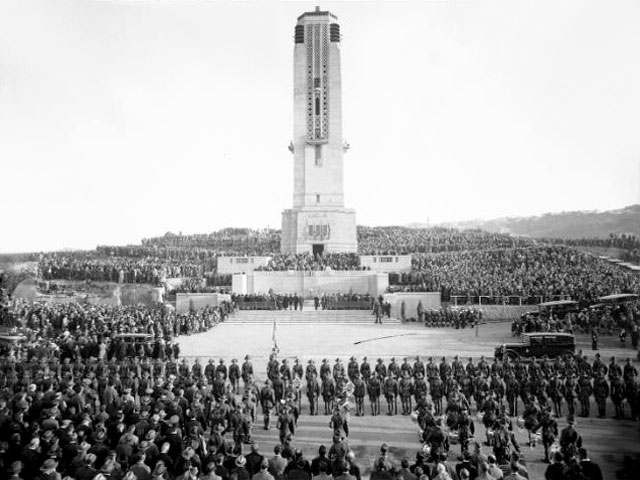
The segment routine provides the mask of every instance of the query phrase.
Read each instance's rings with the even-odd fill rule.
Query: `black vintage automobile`
[[[569,333],[553,332],[533,332],[531,333],[522,333],[520,342],[508,343],[500,345],[495,349],[495,358],[502,360],[505,356],[514,359],[523,359],[546,356],[552,358],[559,356],[572,355],[575,353],[575,336]]]

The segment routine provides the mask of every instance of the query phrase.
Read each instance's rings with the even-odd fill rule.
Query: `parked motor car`
[[[507,343],[498,346],[495,350],[495,358],[501,360],[506,357],[513,359],[541,357],[545,355],[550,358],[561,356],[572,355],[575,353],[576,344],[574,335],[569,333],[557,332],[532,332],[522,334],[519,342]]]

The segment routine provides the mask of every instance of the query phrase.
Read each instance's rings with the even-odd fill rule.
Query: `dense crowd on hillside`
[[[412,228],[396,226],[388,227],[372,227],[358,226],[358,253],[367,255],[376,254],[402,255],[410,254],[470,251],[492,249],[506,249],[530,246],[534,243],[531,239],[477,230],[462,230],[450,228],[435,227],[429,228]]]
[[[580,252],[570,247],[560,246],[536,246],[527,248],[456,252],[431,255],[413,255],[413,273],[393,276],[390,281],[413,291],[441,291],[445,299],[453,295],[477,297],[482,296],[507,296],[512,295],[548,299],[559,296],[567,296],[575,300],[593,301],[604,295],[637,291],[640,287],[640,279],[629,272],[589,254]]]
[[[403,273],[391,273],[390,278],[390,291],[441,291],[444,302],[454,297],[464,303],[476,303],[481,295],[485,303],[500,303],[512,301],[508,297],[522,297],[528,303],[568,297],[581,301],[592,301],[600,295],[638,290],[639,280],[632,273],[568,246],[551,242],[537,243],[532,240],[474,230],[461,230],[441,228],[415,229],[400,227],[358,227],[360,254],[399,254],[412,253],[412,271]],[[272,271],[299,270],[303,271],[342,270],[363,270],[358,255],[347,253],[327,253],[323,255],[279,253],[279,232],[274,230],[226,229],[206,235],[167,235],[143,241],[142,245],[121,247],[98,247],[97,251],[42,254],[39,263],[40,278],[159,284],[164,278],[180,277],[194,279],[181,287],[181,291],[214,291],[219,285],[230,285],[230,276],[217,274],[217,257],[228,254],[258,254],[271,256],[269,263],[257,270]],[[635,237],[623,236],[600,241],[602,245],[616,246],[633,253],[638,241]],[[575,245],[595,243],[590,239],[572,241]]]
[[[142,239],[142,247],[173,250],[172,249],[195,251],[202,250],[213,251],[221,255],[263,255],[278,252],[280,248],[280,231],[269,229],[228,228],[207,234],[179,235],[168,233],[161,237]]]
[[[162,260],[156,257],[133,258],[125,257],[107,257],[99,255],[95,252],[76,252],[72,253],[55,253],[43,255],[39,262],[40,277],[45,280],[57,279],[72,280],[85,280],[124,283],[146,283],[156,285],[167,278],[204,276],[204,265],[197,263],[187,263],[177,260]]]
[[[607,238],[599,238],[593,237],[589,238],[569,239],[548,239],[549,242],[566,244],[572,246],[589,247],[593,247],[619,250],[619,258],[624,261],[636,264],[640,264],[640,238],[633,235],[623,235],[611,235]]]
[[[361,270],[359,256],[354,253],[326,253],[322,255],[314,255],[310,253],[302,253],[298,254],[276,254],[271,258],[266,266],[262,267],[256,268],[257,271],[284,271],[291,270],[314,271],[322,271],[328,268],[335,270]]]

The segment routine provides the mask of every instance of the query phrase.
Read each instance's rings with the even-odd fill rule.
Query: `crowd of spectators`
[[[365,268],[360,266],[360,260],[358,255],[354,253],[327,253],[314,255],[310,253],[301,253],[299,254],[277,254],[273,255],[266,266],[256,268],[257,271],[285,271],[289,270],[306,271],[322,271],[328,268],[335,270],[362,270]]]
[[[104,256],[94,251],[89,252],[57,253],[42,255],[38,265],[41,278],[45,280],[59,279],[70,280],[85,280],[124,283],[144,283],[157,285],[167,278],[204,276],[204,265],[196,263],[186,263],[176,260],[165,260],[155,257],[144,257],[144,258]]]
[[[280,251],[280,231],[272,229],[227,228],[207,234],[201,234],[187,235],[168,233],[161,237],[143,239],[141,243],[143,247],[162,249],[185,251],[211,251],[221,255],[243,256],[248,255],[262,255],[274,253]]]
[[[624,234],[616,235],[612,234],[606,238],[591,237],[575,239],[551,239],[545,240],[551,243],[559,243],[572,246],[581,247],[595,247],[601,249],[614,249],[618,250],[619,259],[636,264],[640,264],[640,238],[634,235],[628,234]]]
[[[230,312],[229,306],[224,304],[219,307],[209,307],[184,313],[177,313],[173,310],[162,305],[151,305],[119,306],[103,304],[89,305],[74,302],[64,303],[32,302],[15,298],[8,307],[4,318],[5,324],[34,338],[48,339],[53,338],[62,339],[57,333],[66,334],[64,340],[71,338],[86,338],[93,342],[97,342],[108,337],[113,339],[115,335],[143,333],[155,338],[161,338],[168,340],[180,335],[186,335],[206,331],[225,319]]]
[[[527,298],[548,299],[565,296],[578,301],[594,302],[598,297],[614,293],[636,292],[640,287],[640,278],[632,273],[590,254],[581,252],[573,248],[564,246],[541,245],[526,248],[500,249],[434,254],[417,254],[413,256],[413,273],[392,276],[389,282],[412,291],[440,291],[445,301],[454,296],[488,297],[513,295]]]
[[[528,332],[561,332],[591,334],[597,340],[598,336],[606,335],[611,336],[615,334],[619,336],[622,343],[626,343],[627,337],[631,340],[631,347],[637,350],[640,338],[639,326],[640,322],[640,301],[628,301],[630,302],[600,304],[579,308],[566,312],[560,312],[551,310],[527,312],[512,322],[512,334],[517,335]]]
[[[375,227],[357,226],[359,254],[368,255],[398,255],[428,253],[455,252],[494,249],[507,249],[525,247],[536,243],[532,240],[527,238],[488,232],[480,230],[445,228],[440,227],[422,228],[413,228],[396,226],[384,227]]]
[[[478,303],[481,296],[484,303],[524,302],[533,304],[560,298],[570,298],[583,302],[592,302],[600,295],[638,291],[640,279],[631,272],[575,248],[585,243],[619,247],[632,256],[638,244],[637,237],[623,236],[602,240],[590,239],[566,241],[576,246],[559,244],[551,240],[540,241],[474,230],[461,230],[441,228],[358,227],[360,254],[412,254],[412,268],[410,272],[389,274],[390,291],[440,291],[444,302]],[[227,229],[205,235],[168,235],[143,241],[141,245],[121,247],[98,247],[97,251],[41,254],[39,270],[42,279],[84,280],[160,284],[166,277],[205,278],[205,287],[201,287],[197,280],[187,282],[181,291],[214,291],[216,287],[230,285],[230,276],[217,274],[217,257],[229,254],[243,255],[252,254],[267,255],[271,257],[267,265],[256,269],[264,271],[285,271],[362,270],[359,258],[355,253],[295,254],[279,254],[279,232],[274,230]]]

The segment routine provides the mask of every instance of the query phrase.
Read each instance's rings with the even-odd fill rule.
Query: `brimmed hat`
[[[51,458],[45,460],[41,468],[41,470],[45,470],[54,469],[57,467],[58,463],[55,459]]]
[[[245,456],[241,455],[239,456],[238,456],[235,462],[235,465],[239,467],[244,467],[246,464],[246,460]]]

